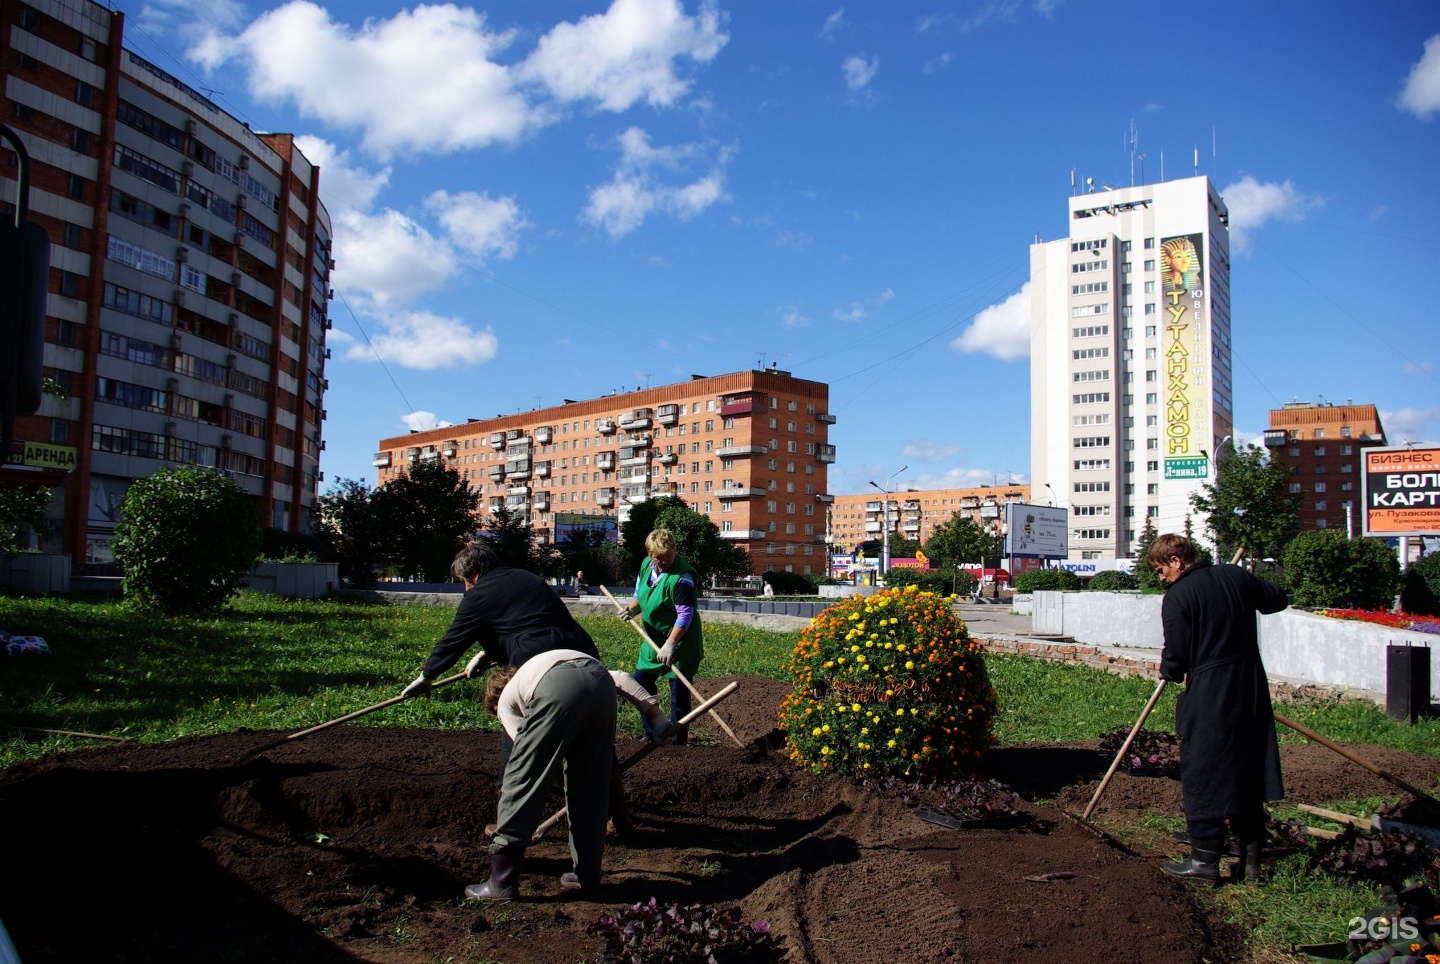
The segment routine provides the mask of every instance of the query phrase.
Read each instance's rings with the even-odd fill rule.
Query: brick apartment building
[[[131,481],[169,466],[193,463],[222,469],[256,498],[264,525],[295,532],[309,529],[320,473],[331,239],[329,217],[318,200],[319,172],[284,134],[257,134],[195,90],[124,47],[124,15],[90,0],[33,0],[0,4],[4,73],[4,123],[16,131],[30,159],[29,215],[51,238],[44,372],[65,395],[47,395],[38,414],[17,419],[17,443],[2,471],[7,479],[43,482],[58,491],[51,511],[60,526],[63,551],[79,562],[106,562],[118,505]],[[13,218],[20,161],[7,142],[0,156],[0,191],[7,217]]]
[[[627,519],[629,507],[650,497],[677,496],[717,524],[721,536],[749,552],[757,573],[772,569],[819,576],[825,571],[825,516],[828,468],[836,458],[827,431],[836,418],[828,412],[828,386],[772,367],[711,377],[693,376],[689,381],[544,408],[381,440],[373,463],[381,485],[421,460],[443,459],[482,494],[482,506],[491,511],[502,505],[525,516],[539,540],[552,541],[560,513]]]
[[[1030,502],[1030,485],[1010,484],[936,490],[892,492],[889,497],[891,534],[923,543],[956,513],[968,516],[988,530],[1003,523],[1003,505],[1008,502]],[[861,543],[883,538],[882,518],[886,498],[880,493],[835,496],[831,511],[830,533],[832,549],[838,553],[853,552]]]
[[[1385,434],[1375,405],[1293,402],[1269,411],[1269,426],[1262,439],[1272,458],[1288,466],[1291,472],[1290,492],[1302,495],[1299,521],[1301,530],[1336,529],[1358,537],[1362,531],[1361,476],[1361,449],[1386,445]]]

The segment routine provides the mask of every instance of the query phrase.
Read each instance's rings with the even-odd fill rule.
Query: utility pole
[[[884,489],[872,480],[868,483],[873,487],[881,491],[883,496],[882,513],[882,554],[880,571],[879,575],[882,579],[890,567],[890,504],[889,499],[890,487],[895,477],[908,469],[908,465],[898,470],[890,476]]]

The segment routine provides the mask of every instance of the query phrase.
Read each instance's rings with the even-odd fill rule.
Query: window
[[[1323,500],[1320,500],[1315,503],[1315,509],[1318,511],[1327,511],[1327,501]]]
[[[1313,491],[1317,493],[1326,492],[1326,482],[1315,482],[1314,485]]]
[[[92,107],[96,91],[94,87],[83,81],[77,81],[74,99],[77,104],[84,107]]]
[[[68,174],[67,185],[67,195],[71,198],[77,200],[85,200],[86,193],[85,188],[86,182],[84,178],[77,174]]]

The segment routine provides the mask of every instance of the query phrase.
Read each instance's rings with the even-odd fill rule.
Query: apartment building
[[[1003,524],[1004,504],[1011,502],[1029,503],[1031,486],[1013,484],[922,491],[908,490],[893,492],[888,496],[891,538],[902,537],[924,544],[938,527],[948,522],[957,513],[970,518],[983,527],[993,530]],[[886,500],[882,492],[836,495],[831,506],[830,527],[832,551],[839,553],[853,552],[864,542],[884,538],[883,520]]]
[[[1189,496],[1214,478],[1213,454],[1232,433],[1229,216],[1223,200],[1205,176],[1080,194],[1069,198],[1069,237],[1031,246],[1031,486],[1070,510],[1070,542],[1072,559],[1130,558],[1148,518],[1160,532],[1184,530],[1188,516],[1196,532],[1205,532],[1205,521],[1191,510]]]
[[[1361,497],[1362,449],[1387,445],[1378,411],[1374,405],[1296,402],[1269,411],[1269,427],[1262,438],[1271,458],[1289,467],[1291,474],[1290,491],[1303,497],[1298,517],[1301,530],[1337,529],[1357,538],[1362,532]]]
[[[825,516],[828,468],[836,459],[827,432],[836,419],[828,410],[828,386],[773,368],[708,377],[695,375],[688,381],[565,404],[380,440],[373,464],[381,485],[420,461],[442,459],[481,493],[487,511],[503,506],[524,516],[540,540],[552,541],[559,512],[627,519],[630,506],[652,497],[676,496],[714,521],[723,537],[749,552],[757,573],[772,569],[815,575],[825,572]]]
[[[0,30],[4,39],[4,122],[17,133],[29,158],[29,217],[49,233],[51,248],[44,371],[62,394],[47,395],[37,415],[17,419],[17,443],[4,470],[7,477],[52,485],[63,550],[78,562],[106,562],[119,504],[130,482],[168,466],[194,463],[223,470],[255,497],[263,525],[298,532],[309,528],[320,475],[331,242],[330,220],[318,198],[319,170],[296,149],[290,134],[257,134],[199,92],[124,47],[124,15],[91,0],[33,0],[0,4]],[[7,216],[13,217],[21,159],[8,143],[0,157],[0,190]]]

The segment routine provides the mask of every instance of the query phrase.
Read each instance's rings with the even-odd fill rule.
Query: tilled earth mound
[[[145,962],[576,962],[596,959],[603,944],[585,931],[601,914],[645,899],[740,906],[747,921],[768,920],[786,960],[830,964],[909,961],[1240,961],[1245,957],[1239,934],[1209,922],[1189,889],[1161,875],[1158,854],[1133,854],[1060,811],[1082,811],[1108,762],[1091,743],[1008,748],[990,753],[986,772],[1023,793],[1029,820],[1019,828],[953,830],[917,819],[915,794],[870,792],[847,782],[814,778],[791,765],[771,733],[783,685],[741,676],[741,688],[720,709],[747,749],[736,748],[702,725],[699,745],[653,752],[625,775],[637,830],[608,844],[603,886],[578,897],[557,887],[570,862],[563,834],[553,834],[526,855],[521,903],[464,902],[462,887],[488,876],[482,828],[494,818],[497,733],[342,726],[241,762],[246,751],[276,734],[239,733],[160,744],[108,746],[18,765],[0,774],[5,853],[0,868],[0,912],[25,964],[86,961]],[[1317,747],[1285,747],[1285,768],[1292,799],[1311,802],[1391,791],[1381,780]],[[1095,819],[1123,821],[1143,812],[1178,813],[1179,783],[1117,775]],[[1413,782],[1429,780],[1434,760],[1370,747],[1367,758]],[[642,744],[622,734],[621,759]],[[711,692],[729,678],[701,681]]]

